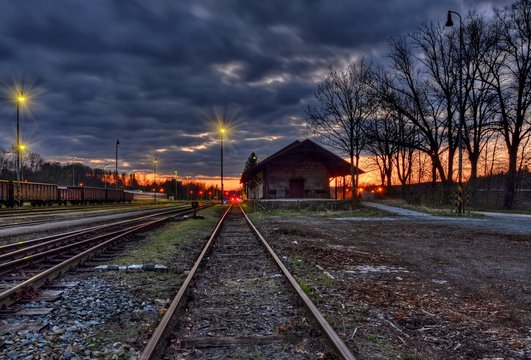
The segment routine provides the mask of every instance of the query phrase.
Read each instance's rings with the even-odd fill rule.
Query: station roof
[[[273,163],[280,162],[285,158],[290,156],[297,155],[310,158],[324,165],[329,171],[331,177],[343,176],[347,176],[351,174],[350,169],[350,163],[323,147],[308,139],[301,141],[297,140],[263,160],[251,169],[243,173],[241,179],[242,183],[247,177],[251,177],[264,169],[268,164]],[[364,174],[362,170],[358,169],[358,174]]]

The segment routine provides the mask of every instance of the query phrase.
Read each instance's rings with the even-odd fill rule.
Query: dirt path
[[[363,205],[385,211],[401,217],[412,218],[419,220],[423,219],[429,221],[434,221],[446,223],[459,223],[459,226],[478,229],[487,227],[495,231],[500,231],[510,233],[531,234],[531,215],[519,214],[514,214],[487,212],[473,212],[485,216],[485,218],[455,217],[437,216],[417,211],[371,202],[364,202]]]
[[[259,227],[301,282],[307,284],[317,302],[357,356],[363,359],[407,358],[412,359],[480,359],[503,358],[526,359],[531,357],[531,343],[528,338],[531,331],[531,238],[521,225],[514,232],[508,224],[498,223],[496,219],[442,219],[432,216],[401,216],[359,220],[302,216],[261,218]]]

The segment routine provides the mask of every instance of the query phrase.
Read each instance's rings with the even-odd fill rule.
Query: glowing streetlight
[[[225,129],[222,125],[220,129],[220,135],[221,145],[220,149],[221,165],[221,203],[223,206],[224,200],[224,192],[223,173],[223,141],[224,137]]]
[[[464,122],[463,99],[463,75],[462,71],[463,35],[462,17],[458,12],[449,10],[447,16],[447,21],[445,25],[448,27],[453,27],[452,14],[459,16],[459,91],[458,96],[459,116],[458,139],[458,183],[457,200],[458,206],[457,211],[459,214],[464,213],[464,206],[462,186],[462,148],[463,136],[462,131]]]
[[[21,155],[20,132],[20,104],[26,101],[23,91],[21,90],[18,94],[16,101],[16,158],[16,171],[17,181],[22,181],[21,174]]]

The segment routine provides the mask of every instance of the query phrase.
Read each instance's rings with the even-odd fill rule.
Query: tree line
[[[23,152],[21,158],[21,171],[22,179],[29,181],[56,184],[62,186],[74,186],[105,187],[132,190],[140,190],[148,192],[156,191],[161,192],[174,199],[185,200],[211,200],[220,198],[218,187],[200,182],[189,180],[185,182],[174,179],[160,179],[156,182],[148,180],[146,175],[142,173],[118,173],[99,168],[92,168],[79,162],[74,162],[67,164],[62,164],[58,162],[45,162],[38,153],[30,152]],[[0,146],[0,180],[16,180],[16,167],[15,150],[8,151]]]
[[[28,181],[57,184],[65,186],[69,186],[73,185],[77,186],[106,187],[104,186],[115,187],[117,182],[119,188],[140,189],[141,187],[135,174],[119,173],[98,168],[93,168],[86,166],[79,162],[74,162],[67,164],[62,164],[58,162],[45,162],[38,153],[32,152],[21,152],[21,178]],[[5,180],[16,180],[16,159],[14,150],[9,151],[4,148],[0,147],[0,179]],[[145,186],[147,191],[154,184],[150,184]]]
[[[359,184],[357,170],[361,155],[369,154],[379,170],[382,184],[390,186],[394,178],[405,188],[413,181],[414,160],[422,155],[429,163],[432,183],[441,182],[448,201],[456,182],[461,182],[456,164],[461,156],[467,170],[465,174],[467,186],[473,192],[478,178],[478,168],[494,142],[504,143],[506,163],[503,209],[513,209],[519,172],[526,171],[531,160],[531,118],[528,111],[531,98],[531,6],[530,0],[521,0],[506,8],[494,8],[491,17],[473,10],[464,16],[461,29],[458,22],[451,27],[438,23],[423,24],[413,32],[390,39],[388,45],[388,61],[386,65],[368,63],[364,58],[340,69],[330,66],[328,76],[316,87],[314,104],[306,108],[308,124],[322,142],[336,148],[350,157],[353,193]]]

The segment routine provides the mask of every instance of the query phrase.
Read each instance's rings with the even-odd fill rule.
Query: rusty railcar
[[[134,198],[134,194],[123,190],[98,188],[94,187],[74,187],[58,186],[54,184],[31,182],[23,182],[7,180],[0,180],[0,207],[4,206],[8,207],[19,206],[29,202],[33,206],[41,206],[54,204],[65,205],[69,203],[74,205],[81,204],[94,204],[131,202]]]
[[[83,192],[81,188],[58,187],[58,203],[61,205],[66,205],[69,203],[74,205],[81,204],[82,202]]]
[[[33,206],[40,206],[51,205],[57,201],[58,192],[56,184],[51,184],[32,182],[9,181],[8,187],[9,195],[7,206],[22,206],[24,202],[28,202]]]
[[[107,188],[106,191],[106,202],[112,203],[123,202],[124,202],[124,191],[122,190],[113,189]]]
[[[8,207],[12,203],[12,199],[11,182],[6,180],[0,180],[0,207],[4,206]]]
[[[68,187],[68,189],[77,189],[81,191],[81,199],[80,204],[89,204],[106,203],[106,189],[102,188],[88,187]]]
[[[124,202],[128,202],[131,203],[134,199],[134,193],[128,192],[129,191],[124,191]]]

